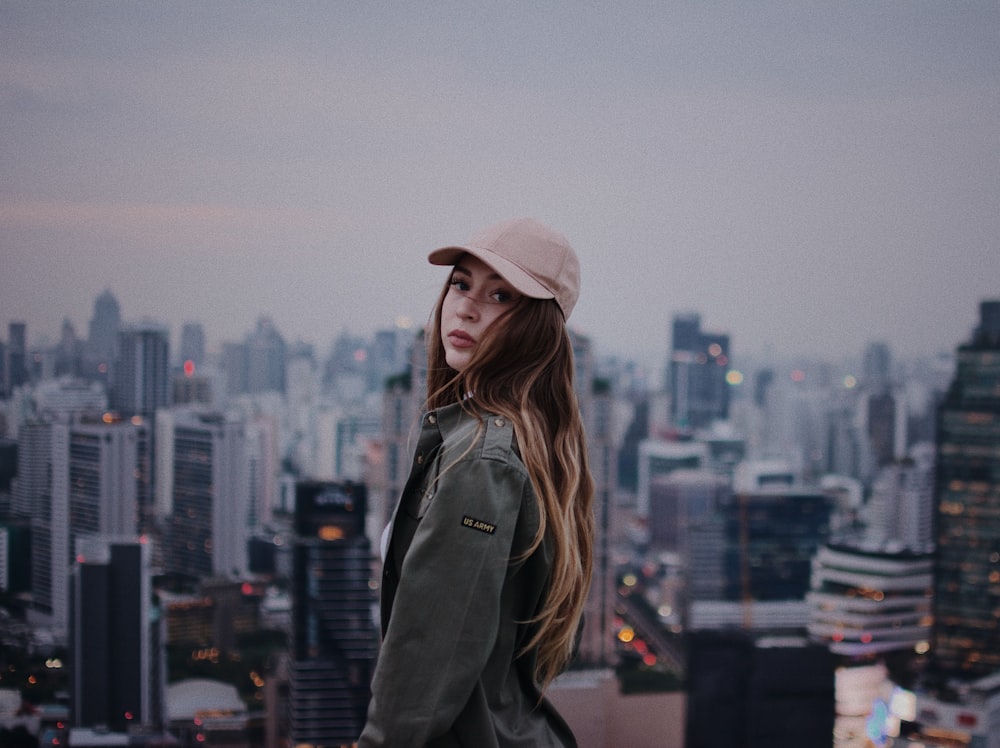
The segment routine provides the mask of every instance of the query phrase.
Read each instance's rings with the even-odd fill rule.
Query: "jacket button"
[[[499,417],[494,420],[496,426],[501,427],[505,425],[504,419]]]
[[[430,424],[435,424],[437,420],[436,415],[432,414],[428,415],[427,419]]]
[[[424,457],[422,453],[419,453],[416,458],[416,461],[418,465],[422,465],[424,460]]]

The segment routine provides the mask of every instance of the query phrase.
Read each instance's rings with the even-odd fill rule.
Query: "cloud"
[[[260,241],[261,234],[284,237],[286,241],[314,241],[333,232],[338,226],[332,213],[322,214],[298,208],[255,207],[250,208],[228,205],[196,204],[161,204],[114,202],[94,203],[38,201],[30,202],[0,203],[0,229],[15,232],[53,232],[85,236],[93,240],[107,240],[139,246],[171,244],[180,248],[193,243],[202,245],[211,238],[219,248],[236,248]]]

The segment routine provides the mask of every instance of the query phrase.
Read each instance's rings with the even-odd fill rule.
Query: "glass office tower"
[[[366,492],[362,484],[309,481],[296,484],[294,568],[293,573],[293,646],[289,690],[291,744],[308,744],[317,748],[353,743],[363,728],[370,694],[369,687],[377,653],[378,631],[374,622],[375,598],[372,582],[372,559],[369,542],[365,534]]]
[[[1000,671],[1000,300],[981,303],[981,320],[969,343],[958,348],[955,377],[938,412],[937,460],[935,486],[936,510],[935,621],[932,654],[935,669],[944,676],[976,677]]]

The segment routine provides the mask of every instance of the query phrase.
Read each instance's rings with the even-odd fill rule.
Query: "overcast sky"
[[[151,316],[178,331],[184,321],[203,321],[210,344],[242,338],[266,314],[287,339],[312,341],[323,356],[345,328],[365,336],[404,315],[422,325],[445,272],[425,264],[427,250],[467,238],[483,225],[516,215],[532,215],[567,235],[582,259],[582,295],[570,324],[593,339],[599,352],[661,362],[667,350],[672,315],[697,311],[706,330],[730,334],[735,359],[749,353],[857,355],[869,341],[886,341],[898,357],[949,351],[968,338],[983,298],[1000,298],[1000,3],[994,2],[457,2],[0,2],[0,339],[9,320],[26,320],[30,339],[57,338],[64,317],[85,337],[97,294],[111,289],[127,322]]]

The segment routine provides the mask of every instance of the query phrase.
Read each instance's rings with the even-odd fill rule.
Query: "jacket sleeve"
[[[493,649],[497,637],[501,612],[500,602],[521,502],[530,485],[523,469],[505,461],[480,458],[462,461],[441,472],[433,497],[416,530],[403,562],[390,618],[373,678],[367,724],[358,744],[363,748],[378,746],[423,746],[428,740],[447,732],[465,705]]]

